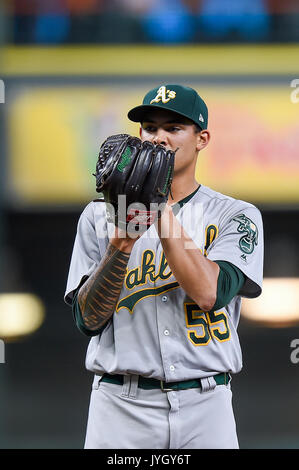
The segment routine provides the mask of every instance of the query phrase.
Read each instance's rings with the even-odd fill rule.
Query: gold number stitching
[[[188,338],[192,343],[193,345],[198,346],[207,345],[210,341],[212,337],[221,342],[228,341],[230,338],[230,331],[227,316],[224,311],[216,312],[205,312],[199,308],[199,306],[194,303],[185,303],[184,305],[186,325],[188,329]],[[198,330],[194,329],[194,327],[201,328],[201,335]]]

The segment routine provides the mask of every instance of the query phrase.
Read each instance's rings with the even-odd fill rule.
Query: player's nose
[[[156,145],[160,145],[167,146],[168,141],[166,132],[162,129],[158,129],[155,135],[154,136],[153,143]]]

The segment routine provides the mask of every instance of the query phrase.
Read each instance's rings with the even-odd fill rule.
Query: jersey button
[[[168,298],[167,296],[162,296],[161,300],[163,301],[161,302],[167,302]]]
[[[176,370],[174,369],[176,368],[172,365],[168,368],[172,371]]]
[[[164,335],[167,336],[170,334],[169,330],[165,329],[164,331]]]

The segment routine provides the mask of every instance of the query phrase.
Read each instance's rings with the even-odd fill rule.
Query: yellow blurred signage
[[[81,204],[95,197],[95,178],[91,175],[94,171],[100,144],[110,134],[126,132],[138,136],[138,125],[127,120],[127,110],[140,103],[149,87],[139,86],[59,86],[27,87],[19,90],[10,106],[8,125],[8,141],[9,159],[8,163],[9,193],[18,204],[37,205]],[[190,83],[204,97],[209,109],[209,129],[212,137],[209,145],[199,156],[197,171],[198,181],[218,191],[256,203],[295,203],[299,201],[299,127],[298,114],[299,106],[290,99],[291,89],[286,86],[218,86],[208,87]]]

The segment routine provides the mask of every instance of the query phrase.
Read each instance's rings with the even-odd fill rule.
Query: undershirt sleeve
[[[240,290],[243,286],[246,280],[246,277],[242,271],[234,265],[226,261],[214,261],[219,265],[220,269],[217,284],[217,295],[215,304],[211,310],[215,311],[225,306],[231,301],[233,297],[237,295]]]

